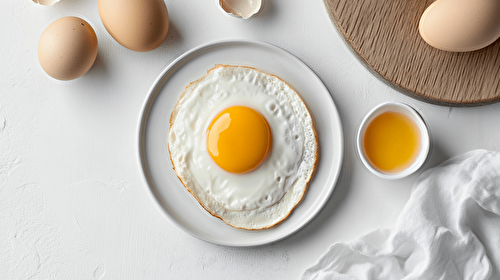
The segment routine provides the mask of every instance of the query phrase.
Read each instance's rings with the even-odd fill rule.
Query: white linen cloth
[[[352,242],[333,244],[317,264],[305,271],[302,279],[454,279],[500,279],[500,152],[476,150],[448,160],[439,166],[424,172],[415,183],[409,200],[399,217],[394,230],[376,230]]]

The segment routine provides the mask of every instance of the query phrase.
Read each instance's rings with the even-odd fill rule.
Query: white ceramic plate
[[[343,138],[341,122],[337,110],[327,89],[313,71],[297,58],[284,50],[266,43],[251,41],[221,41],[200,46],[186,53],[177,59],[162,72],[153,85],[144,104],[139,127],[139,157],[146,181],[154,197],[170,219],[181,228],[196,237],[211,243],[230,246],[253,246],[271,243],[282,239],[299,230],[314,218],[324,206],[330,197],[336,184],[340,172],[343,155]],[[277,75],[291,85],[304,100],[314,119],[319,140],[320,154],[317,170],[304,198],[289,217],[279,225],[267,230],[250,231],[234,229],[208,214],[186,190],[174,173],[169,157],[165,141],[169,125],[170,115],[180,95],[188,84],[202,76],[217,64],[226,64],[252,66],[263,71]]]

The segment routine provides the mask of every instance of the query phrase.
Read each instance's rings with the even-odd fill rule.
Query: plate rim
[[[292,235],[300,230],[315,219],[329,201],[338,182],[343,165],[344,153],[345,153],[344,134],[341,118],[330,91],[316,73],[308,65],[295,55],[285,49],[271,43],[258,40],[240,39],[224,39],[207,42],[194,47],[185,52],[176,58],[161,71],[150,87],[141,107],[139,118],[137,133],[137,150],[138,162],[140,166],[142,178],[154,203],[170,221],[183,231],[196,238],[212,244],[234,247],[255,247],[274,243],[284,239]],[[154,186],[146,157],[145,133],[151,109],[161,90],[173,74],[185,64],[198,56],[198,53],[213,47],[223,46],[237,44],[256,45],[260,47],[268,48],[286,55],[302,65],[315,76],[320,85],[328,94],[329,98],[327,98],[335,110],[333,113],[338,121],[337,124],[340,132],[339,139],[340,148],[337,161],[338,163],[336,170],[328,170],[328,177],[333,175],[332,184],[329,188],[325,196],[321,201],[321,205],[312,215],[284,234],[264,240],[255,242],[246,242],[243,244],[236,244],[233,242],[222,242],[213,240],[195,233],[188,229],[168,213],[159,200],[161,198]],[[320,147],[320,157],[321,155],[321,145]]]

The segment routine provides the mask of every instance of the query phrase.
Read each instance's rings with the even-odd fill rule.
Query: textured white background
[[[30,0],[2,1],[0,9],[0,279],[296,279],[324,253],[330,244],[340,241],[347,241],[376,228],[392,226],[407,200],[417,174],[403,180],[389,181],[377,178],[364,169],[356,155],[354,143],[355,131],[366,112],[381,102],[392,100],[409,102],[423,114],[430,127],[433,145],[431,155],[424,169],[434,166],[449,157],[476,148],[500,150],[500,104],[474,108],[452,108],[427,104],[407,97],[378,80],[354,57],[337,34],[326,13],[322,0],[265,0],[265,6],[258,16],[246,21],[225,16],[217,9],[215,0],[167,0],[171,26],[166,41],[157,49],[147,53],[136,53],[123,48],[110,38],[99,19],[96,0],[64,0],[52,7],[34,6]],[[177,57],[192,48],[212,40],[242,38],[266,41],[288,50],[309,65],[327,86],[340,112],[345,132],[345,156],[342,174],[332,197],[322,212],[302,230],[281,242],[256,248],[231,248],[209,244],[195,239],[172,224],[151,197],[141,174],[137,156],[137,130],[141,107],[152,84],[161,70]],[[99,51],[96,63],[86,75],[72,82],[61,83],[49,78],[41,70],[36,56],[37,41],[44,28],[54,20],[66,15],[78,15],[88,20],[96,30],[99,42]]]

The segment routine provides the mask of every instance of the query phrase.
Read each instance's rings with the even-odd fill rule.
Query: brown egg
[[[118,43],[131,50],[143,52],[152,50],[158,47],[166,38],[169,26],[169,18],[167,8],[163,0],[98,0],[98,11],[103,24],[109,33]]]
[[[421,36],[429,45],[442,50],[454,52],[465,52],[477,50],[487,46],[497,40],[500,36],[500,0],[437,0],[430,5],[425,11],[421,17],[419,25],[419,31]]]
[[[97,37],[92,27],[83,19],[76,17],[63,17],[53,22],[43,31],[38,43],[38,58],[41,66],[46,73],[55,79],[64,80],[69,80],[77,78],[85,74],[92,66],[97,56],[98,48],[98,44]]]

